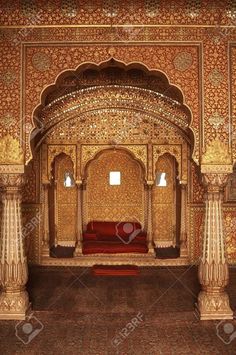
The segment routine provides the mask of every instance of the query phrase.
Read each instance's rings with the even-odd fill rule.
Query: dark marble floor
[[[30,279],[28,288],[33,307],[31,318],[27,322],[5,321],[0,321],[0,354],[66,354],[105,355],[116,354],[124,355],[133,354],[137,355],[174,354],[236,354],[236,321],[199,321],[194,307],[199,289],[197,281],[197,269],[193,267],[159,268],[142,268],[139,276],[131,277],[97,277],[92,275],[90,268],[55,268],[34,267],[30,269]],[[236,269],[231,269],[229,291],[232,308],[236,311]]]

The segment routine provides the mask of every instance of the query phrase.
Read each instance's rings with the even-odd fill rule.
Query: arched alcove
[[[141,165],[126,151],[122,149],[110,149],[100,152],[88,165],[86,171],[86,200],[84,225],[93,220],[106,221],[139,221],[144,227],[145,221],[145,174]],[[117,173],[119,179],[113,183],[111,175]]]
[[[64,153],[61,153],[55,157],[52,163],[51,180],[48,197],[49,225],[49,244],[50,248],[57,246],[75,247],[77,239],[77,227],[76,223],[77,203],[77,191],[74,179],[74,167],[70,156]]]
[[[181,198],[178,175],[178,164],[175,157],[169,153],[165,153],[159,157],[159,158],[155,163],[155,181],[153,191],[152,203],[153,213],[152,212],[153,220],[153,238],[155,246],[162,248],[179,246],[180,241]]]
[[[154,183],[156,172],[156,162],[161,155],[166,154],[175,156],[178,162],[178,177],[187,185],[190,160],[194,147],[194,135],[191,129],[191,116],[189,108],[185,104],[181,90],[170,84],[164,73],[150,70],[139,64],[126,65],[113,60],[99,65],[92,64],[88,67],[81,66],[74,72],[69,71],[61,74],[53,85],[45,89],[41,102],[34,112],[36,127],[31,136],[32,150],[39,160],[40,169],[37,173],[38,185],[38,203],[42,205],[43,225],[42,232],[39,237],[43,244],[43,257],[48,257],[47,248],[56,245],[70,246],[80,243],[82,234],[88,222],[95,219],[113,220],[139,220],[148,235],[148,245],[152,248],[152,238],[156,227],[152,230],[152,218],[150,217],[154,210],[154,206],[151,202],[150,186]],[[70,157],[76,186],[69,202],[73,202],[72,222],[66,216],[69,207],[64,205],[67,197],[61,199],[60,204],[54,202],[54,213],[50,212],[50,200],[55,202],[55,187],[51,177],[58,173],[53,166],[61,161],[64,170],[64,155]],[[119,190],[118,186],[109,187],[106,170],[99,165],[105,156],[113,153],[113,160],[109,158],[110,171],[123,171],[126,185],[124,190],[119,192],[126,203],[121,202],[114,192]],[[59,233],[56,219],[59,210],[65,215],[66,227],[61,224]],[[66,234],[69,227],[74,228],[71,239],[62,235],[58,238],[60,232]],[[179,227],[172,229],[173,239],[179,240]],[[172,163],[173,174],[176,174],[177,164]],[[181,220],[176,211],[176,227]],[[47,229],[54,239],[47,240]],[[91,180],[90,168],[96,178]],[[109,198],[108,190],[114,194]],[[52,222],[56,225],[53,231]],[[63,179],[60,175],[60,185]],[[174,204],[176,209],[176,198]]]

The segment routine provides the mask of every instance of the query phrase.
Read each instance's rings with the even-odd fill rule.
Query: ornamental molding
[[[227,174],[231,174],[233,172],[233,168],[232,165],[223,165],[225,164],[219,165],[215,164],[207,165],[203,164],[202,166],[201,164],[201,172],[204,173],[218,174],[222,174],[226,173]]]
[[[21,165],[0,165],[0,174],[23,174],[24,172],[24,166],[23,164]]]

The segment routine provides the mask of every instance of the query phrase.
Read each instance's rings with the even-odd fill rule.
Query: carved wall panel
[[[21,86],[20,82],[21,80],[20,75],[22,63],[21,62],[21,50],[20,46],[13,46],[12,41],[13,32],[17,32],[17,30],[10,33],[6,33],[5,32],[6,36],[1,36],[2,31],[1,29],[0,38],[0,51],[1,55],[0,68],[0,103],[1,109],[0,132],[0,136],[1,138],[8,135],[18,140],[18,144],[20,143],[19,138],[21,126],[20,113],[20,100]],[[2,19],[2,13],[1,16]]]
[[[234,43],[230,45],[230,77],[231,83],[230,81],[231,88],[230,93],[231,91],[230,103],[231,101],[231,118],[235,117],[236,113],[236,47]],[[232,122],[230,122],[226,125],[226,129],[228,129],[232,135],[231,137],[232,141],[232,152],[234,164],[236,161],[236,122],[232,118]]]
[[[25,203],[38,203],[39,201],[40,187],[40,163],[39,154],[35,154],[34,160],[31,161],[25,168],[25,179],[26,177],[25,183],[23,187],[22,194],[22,202]],[[43,166],[47,167],[46,161],[45,160]]]
[[[38,204],[23,204],[22,209],[22,226],[23,224],[22,232],[24,237],[25,247],[27,258],[29,263],[36,264],[40,264],[41,241],[41,236],[42,222],[42,217],[41,206]]]
[[[225,198],[226,202],[236,202],[236,166],[234,166],[233,172],[229,177],[226,188],[225,189]],[[236,209],[236,206],[235,207]]]
[[[85,223],[92,220],[119,221],[140,221],[144,227],[145,223],[144,218],[145,213],[144,196],[144,179],[143,172],[140,165],[127,153],[121,150],[112,150],[110,151],[104,151],[101,155],[91,162],[88,168],[88,175],[86,188],[87,202],[86,210],[87,212],[87,217]],[[121,171],[121,185],[115,186],[109,185],[109,175],[110,171]]]
[[[54,167],[54,182],[52,183],[52,187],[54,190],[54,201],[49,201],[50,209],[52,205],[54,209],[54,215],[55,219],[54,223],[55,227],[54,232],[54,236],[50,235],[50,239],[54,238],[54,245],[69,246],[75,246],[77,227],[77,190],[76,186],[67,187],[66,188],[64,184],[65,180],[65,174],[67,173],[74,177],[74,168],[73,163],[70,157],[63,153],[55,158]]]
[[[22,193],[22,201],[26,203],[35,203],[36,201],[36,174],[34,168],[34,163],[32,160],[27,166],[25,169],[26,179],[25,185],[24,185]]]
[[[153,227],[153,237],[155,245],[159,247],[167,247],[176,245],[176,174],[175,159],[171,156],[169,154],[165,154],[158,159],[155,163],[155,176],[158,172],[162,173],[166,173],[166,186],[157,186],[155,183],[153,187],[152,205]]]
[[[190,24],[194,25],[209,24],[214,25],[216,14],[221,11],[221,18],[222,24],[228,24],[230,19],[234,18],[235,8],[234,2],[227,1],[222,4],[219,0],[213,3],[209,2],[191,1],[176,1],[170,4],[151,1],[145,1],[139,0],[132,2],[121,1],[117,3],[113,3],[109,1],[94,0],[93,2],[78,2],[74,0],[57,2],[50,0],[46,3],[43,3],[39,0],[33,2],[24,0],[20,2],[11,1],[2,5],[4,9],[2,23],[6,25],[10,24],[12,25],[16,24],[27,25],[30,17],[36,18],[39,11],[41,8],[40,17],[40,23],[46,25],[53,24],[64,25],[65,29],[67,24],[74,25],[80,25],[88,22],[94,25],[104,24],[110,25],[112,19],[119,24],[124,22],[129,23],[128,20],[133,18],[135,12],[135,24],[141,24],[146,23],[153,24],[157,23],[161,25],[168,23],[172,25],[179,25]],[[120,30],[122,32],[128,32],[126,27]],[[218,33],[214,27],[212,31]],[[129,34],[126,33],[127,39]]]
[[[191,163],[190,168],[191,180],[190,184],[191,194],[191,202],[195,204],[196,203],[203,204],[204,202],[204,194],[205,192],[203,184],[201,184],[201,174],[199,170],[201,170],[193,163]]]
[[[42,90],[49,83],[53,83],[58,74],[68,68],[76,68],[80,63],[87,62],[100,63],[110,59],[113,55],[116,60],[127,63],[131,63],[135,62],[142,63],[152,70],[158,68],[158,70],[165,72],[170,81],[183,88],[186,102],[191,108],[193,116],[192,125],[195,132],[195,141],[196,145],[195,156],[197,160],[199,156],[199,118],[201,115],[198,95],[199,89],[198,75],[199,73],[199,45],[185,45],[184,51],[190,55],[192,59],[191,65],[183,71],[178,71],[173,64],[174,59],[183,51],[183,47],[175,46],[173,44],[170,46],[164,46],[160,45],[136,46],[132,45],[127,51],[127,45],[123,46],[121,45],[114,47],[114,54],[110,56],[111,46],[88,46],[65,46],[56,45],[41,47],[25,46],[26,69],[25,78],[26,89],[25,93],[32,98],[25,103],[24,117],[30,117],[34,109],[39,103],[39,97],[38,92]],[[51,63],[50,70],[40,71],[35,68],[32,63],[32,57],[38,52],[50,59]],[[32,77],[34,77],[37,84],[37,92],[34,88]],[[187,90],[188,86],[191,81],[191,90]],[[26,155],[29,159],[29,150]],[[62,58],[59,62],[57,58]],[[86,58],[83,54],[86,53]]]
[[[226,252],[228,259],[229,263],[234,264],[236,264],[236,237],[235,233],[236,225],[236,208],[234,207],[224,207],[224,213],[223,211],[224,221],[224,229],[226,241]]]
[[[189,229],[190,235],[188,240],[189,254],[190,261],[193,263],[198,263],[202,252],[203,226],[204,228],[204,207],[189,207],[190,209],[190,227]]]

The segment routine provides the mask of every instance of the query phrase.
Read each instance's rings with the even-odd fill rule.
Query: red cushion
[[[101,235],[104,235],[112,237],[114,236],[116,232],[115,228],[116,224],[116,222],[110,222],[96,221],[92,221],[88,223],[87,227],[87,231],[90,231],[95,232]]]
[[[120,240],[125,242],[140,241],[146,241],[146,234],[142,230],[141,224],[137,222],[120,222],[94,221],[90,221],[87,226],[87,232],[93,232],[97,233],[97,240],[106,241],[112,239],[116,240],[120,239]]]
[[[93,232],[84,232],[83,235],[83,240],[88,241],[93,241],[98,240],[97,234]]]
[[[85,242],[84,241],[82,251],[83,249],[83,254],[98,254],[103,253],[107,254],[126,253],[147,253],[148,251],[147,245],[142,243],[132,243],[128,244],[111,242],[94,242],[90,241],[92,242]]]

